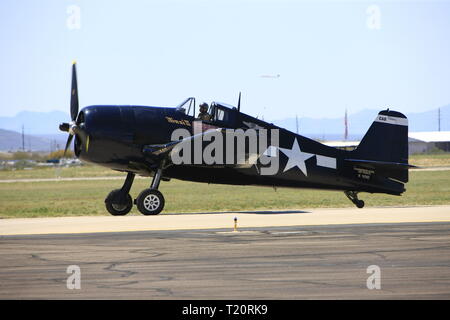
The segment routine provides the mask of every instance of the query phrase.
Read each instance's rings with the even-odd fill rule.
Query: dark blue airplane
[[[401,195],[405,190],[404,184],[408,181],[408,169],[413,166],[408,164],[408,120],[403,114],[389,109],[380,112],[356,149],[348,151],[330,147],[240,112],[240,94],[237,108],[221,103],[212,103],[208,111],[208,120],[202,121],[195,117],[195,98],[189,98],[176,107],[122,106],[88,106],[79,110],[76,68],[75,62],[72,67],[72,83],[70,113],[72,122],[60,124],[59,129],[69,133],[65,151],[69,147],[73,138],[75,155],[82,160],[123,172],[128,172],[122,188],[111,191],[105,200],[106,209],[113,215],[126,215],[135,204],[143,215],[156,215],[163,211],[165,200],[158,188],[161,180],[167,181],[172,178],[190,181],[222,184],[321,189],[342,191],[360,209],[365,203],[356,196],[361,192]],[[269,132],[265,139],[270,142],[277,132],[277,145],[271,144],[252,155],[248,151],[252,144],[244,138],[246,163],[237,162],[236,149],[223,149],[224,157],[232,153],[232,162],[219,161],[212,163],[206,161],[175,163],[173,151],[186,143],[201,140],[201,152],[207,149],[212,134],[216,139],[218,134],[225,134],[232,129],[244,131],[251,129],[257,134],[258,144],[263,133]],[[129,193],[136,174],[153,177],[150,187],[142,191],[134,201]],[[192,135],[173,141],[172,135],[176,129],[183,129]],[[263,170],[270,170],[268,159],[278,161],[270,174],[263,174]],[[217,149],[211,154],[218,156],[221,151]]]

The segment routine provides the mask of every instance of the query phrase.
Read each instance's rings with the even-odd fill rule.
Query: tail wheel
[[[363,208],[365,204],[363,200],[359,200],[355,202],[355,204],[357,207],[358,208]]]
[[[155,189],[144,189],[139,195],[136,200],[136,204],[138,209],[142,214],[147,215],[157,215],[163,210],[165,202],[164,198],[161,192]]]
[[[354,191],[344,191],[345,195],[354,203],[357,208],[363,208],[365,204],[363,200],[358,199],[358,192]]]
[[[130,212],[133,206],[133,202],[131,196],[128,194],[126,194],[125,199],[121,199],[123,201],[119,203],[118,198],[119,200],[121,195],[120,194],[121,190],[117,189],[110,192],[110,193],[105,200],[105,205],[108,212],[112,215],[116,216],[120,216],[125,215]]]

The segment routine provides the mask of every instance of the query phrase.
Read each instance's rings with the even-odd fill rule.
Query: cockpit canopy
[[[195,112],[195,99],[194,97],[190,97],[186,99],[178,105],[176,107],[177,110],[188,115],[196,113]]]
[[[212,102],[209,107],[208,112],[211,118],[210,120],[204,122],[210,123],[219,126],[232,128],[236,126],[237,116],[238,112],[236,107],[233,106],[226,103],[218,102]],[[185,114],[192,117],[197,118],[196,111],[196,101],[194,97],[189,97],[177,106],[176,110]]]

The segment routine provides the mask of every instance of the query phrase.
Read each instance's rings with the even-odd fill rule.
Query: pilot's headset
[[[207,112],[208,108],[208,104],[204,102],[200,105],[200,112]]]

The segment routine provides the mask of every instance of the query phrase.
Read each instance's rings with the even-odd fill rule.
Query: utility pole
[[[440,108],[438,108],[438,131],[441,131],[441,115]]]
[[[347,112],[347,108],[345,111],[345,116],[344,123],[345,127],[344,136],[344,140],[347,140],[348,138],[348,123]]]
[[[25,152],[25,144],[24,129],[24,125],[22,125],[22,151]]]

